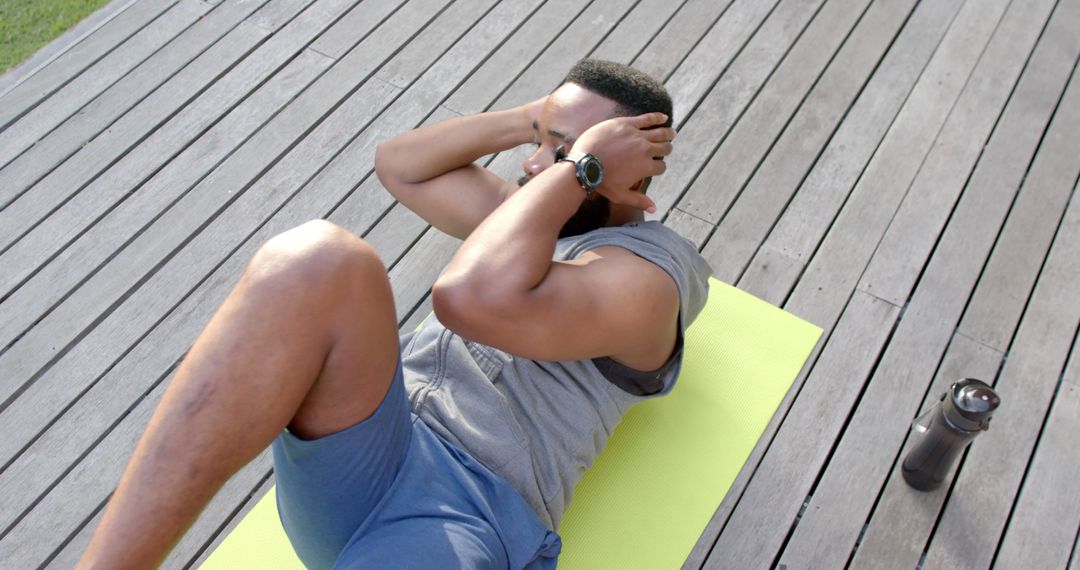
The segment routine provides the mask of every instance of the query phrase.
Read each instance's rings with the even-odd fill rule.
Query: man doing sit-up
[[[598,455],[624,413],[637,402],[669,392],[681,366],[682,334],[706,301],[708,267],[689,242],[657,222],[645,222],[642,211],[655,209],[645,192],[651,177],[663,173],[673,138],[670,97],[655,80],[622,64],[584,59],[552,94],[520,107],[459,118],[409,131],[379,145],[375,168],[384,186],[401,202],[436,227],[465,241],[432,289],[434,312],[416,333],[399,338],[391,290],[382,262],[364,241],[326,221],[311,222],[273,238],[257,252],[237,284],[184,359],[138,445],[81,563],[81,567],[140,568],[158,565],[222,484],[268,445],[272,444],[279,511],[285,529],[301,560],[311,568],[553,568],[561,545],[556,531],[576,483]],[[517,184],[505,181],[473,161],[524,144],[536,145]],[[662,481],[640,493],[662,492]]]

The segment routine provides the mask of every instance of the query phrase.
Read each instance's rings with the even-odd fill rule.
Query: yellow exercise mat
[[[672,569],[681,567],[821,335],[821,329],[735,288],[712,279],[708,304],[686,334],[684,364],[676,389],[668,396],[641,403],[626,415],[600,457],[575,490],[575,497],[559,531],[564,544],[559,569]],[[271,489],[201,567],[210,569],[269,568],[302,568],[280,526]]]

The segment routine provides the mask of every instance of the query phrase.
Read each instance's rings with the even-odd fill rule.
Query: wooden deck
[[[312,218],[325,217],[370,240],[389,267],[403,330],[429,311],[428,288],[457,245],[393,201],[371,174],[375,142],[429,121],[522,103],[552,89],[573,62],[586,55],[627,62],[664,79],[674,98],[680,135],[667,173],[650,188],[662,220],[698,244],[719,277],[823,327],[825,335],[687,561],[686,568],[1080,568],[1080,351],[1075,350],[1080,319],[1080,73],[1080,0],[455,0],[116,0],[0,81],[0,504],[0,568],[70,567],[86,543],[135,443],[175,366],[256,248],[270,236]],[[905,486],[896,467],[909,445],[909,424],[951,381],[973,375],[994,383],[1004,401],[989,430],[972,445],[946,489],[920,494]],[[273,481],[265,453],[230,481],[168,559],[169,568],[197,565]],[[523,154],[509,151],[490,160],[493,170],[515,177]]]

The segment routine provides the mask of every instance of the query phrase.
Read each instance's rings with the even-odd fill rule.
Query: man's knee
[[[298,292],[326,294],[328,288],[350,288],[368,285],[381,285],[386,279],[385,269],[375,250],[360,238],[332,223],[324,220],[313,220],[276,236],[272,238],[260,248],[249,265],[245,277],[262,282],[270,282]]]

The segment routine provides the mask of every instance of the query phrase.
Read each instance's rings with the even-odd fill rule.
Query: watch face
[[[583,166],[584,176],[587,183],[593,187],[597,186],[602,182],[603,176],[603,168],[598,160],[592,159],[594,160],[587,160]]]

